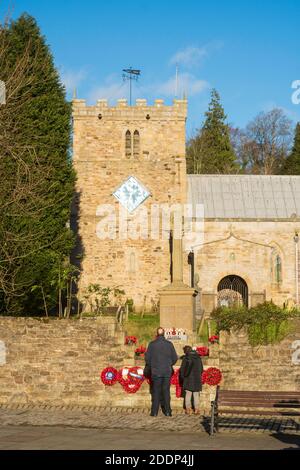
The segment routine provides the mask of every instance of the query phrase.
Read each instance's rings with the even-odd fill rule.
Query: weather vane
[[[129,81],[130,83],[130,107],[132,104],[132,82],[133,80],[138,81],[139,78],[141,74],[141,71],[136,69],[132,69],[132,67],[128,68],[130,69],[123,69],[123,80],[125,81]]]

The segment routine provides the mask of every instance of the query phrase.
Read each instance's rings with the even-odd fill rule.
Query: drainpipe
[[[298,307],[299,303],[299,237],[298,233],[296,233],[294,238],[295,244],[295,267],[296,285],[296,304]]]

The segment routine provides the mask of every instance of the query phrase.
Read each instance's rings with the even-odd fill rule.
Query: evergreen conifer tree
[[[6,173],[1,177],[13,183],[20,166],[26,168],[23,178],[29,181],[31,190],[23,199],[13,200],[13,184],[10,185],[6,195],[0,193],[0,198],[11,197],[12,203],[7,205],[0,234],[7,234],[9,229],[13,235],[11,240],[24,240],[20,245],[6,242],[7,250],[16,253],[8,257],[12,261],[8,269],[6,261],[0,259],[0,265],[5,271],[7,279],[11,275],[15,288],[10,293],[11,299],[5,301],[6,309],[15,313],[24,313],[35,314],[43,309],[43,299],[40,289],[33,290],[32,286],[42,286],[47,297],[54,306],[57,300],[50,276],[54,269],[68,257],[73,244],[73,238],[67,226],[70,215],[70,208],[73,195],[75,177],[70,158],[71,106],[66,100],[65,91],[55,67],[51,52],[34,18],[24,13],[18,20],[12,21],[5,33],[6,50],[0,61],[5,62],[6,80],[9,85],[10,76],[26,56],[27,63],[22,84],[18,86],[14,92],[14,105],[11,112],[12,124],[8,130],[14,140],[14,151],[18,158],[13,158],[8,154],[0,154],[2,161],[1,170]],[[30,233],[31,247],[25,252],[26,241]],[[10,294],[2,293],[2,297]]]
[[[294,145],[291,153],[286,160],[283,168],[283,172],[284,174],[295,175],[300,175],[300,123],[298,123],[296,127]]]
[[[214,174],[225,174],[236,173],[240,170],[236,161],[236,157],[230,141],[230,130],[226,122],[227,117],[221,104],[219,95],[216,90],[212,90],[211,96],[211,100],[208,111],[205,113],[206,119],[202,128],[197,136],[189,142],[187,150],[187,165],[189,173]]]

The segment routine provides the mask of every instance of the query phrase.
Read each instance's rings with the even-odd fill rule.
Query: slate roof
[[[204,218],[209,219],[292,219],[296,218],[300,219],[300,176],[281,176],[273,175],[269,176],[259,175],[188,175],[188,202],[193,204],[194,210],[197,204],[204,204]]]

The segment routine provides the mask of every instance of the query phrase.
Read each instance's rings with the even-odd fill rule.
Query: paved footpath
[[[8,426],[1,426],[0,431],[0,450],[129,450],[237,450],[279,450],[288,449],[293,450],[300,449],[300,437],[293,435],[274,435],[246,433],[236,434],[227,433],[211,438],[205,433],[185,433],[162,431],[102,430],[64,427]]]
[[[159,416],[155,418],[150,417],[147,412],[135,412],[131,410],[104,409],[89,407],[84,409],[60,407],[40,407],[30,408],[22,406],[16,406],[12,408],[0,407],[0,450],[25,449],[39,450],[41,449],[134,450],[261,450],[300,449],[300,433],[287,422],[285,427],[279,428],[276,422],[268,419],[262,427],[258,428],[250,423],[247,430],[241,432],[238,426],[230,425],[218,435],[211,438],[206,431],[201,417],[190,417],[180,414],[171,417]]]

